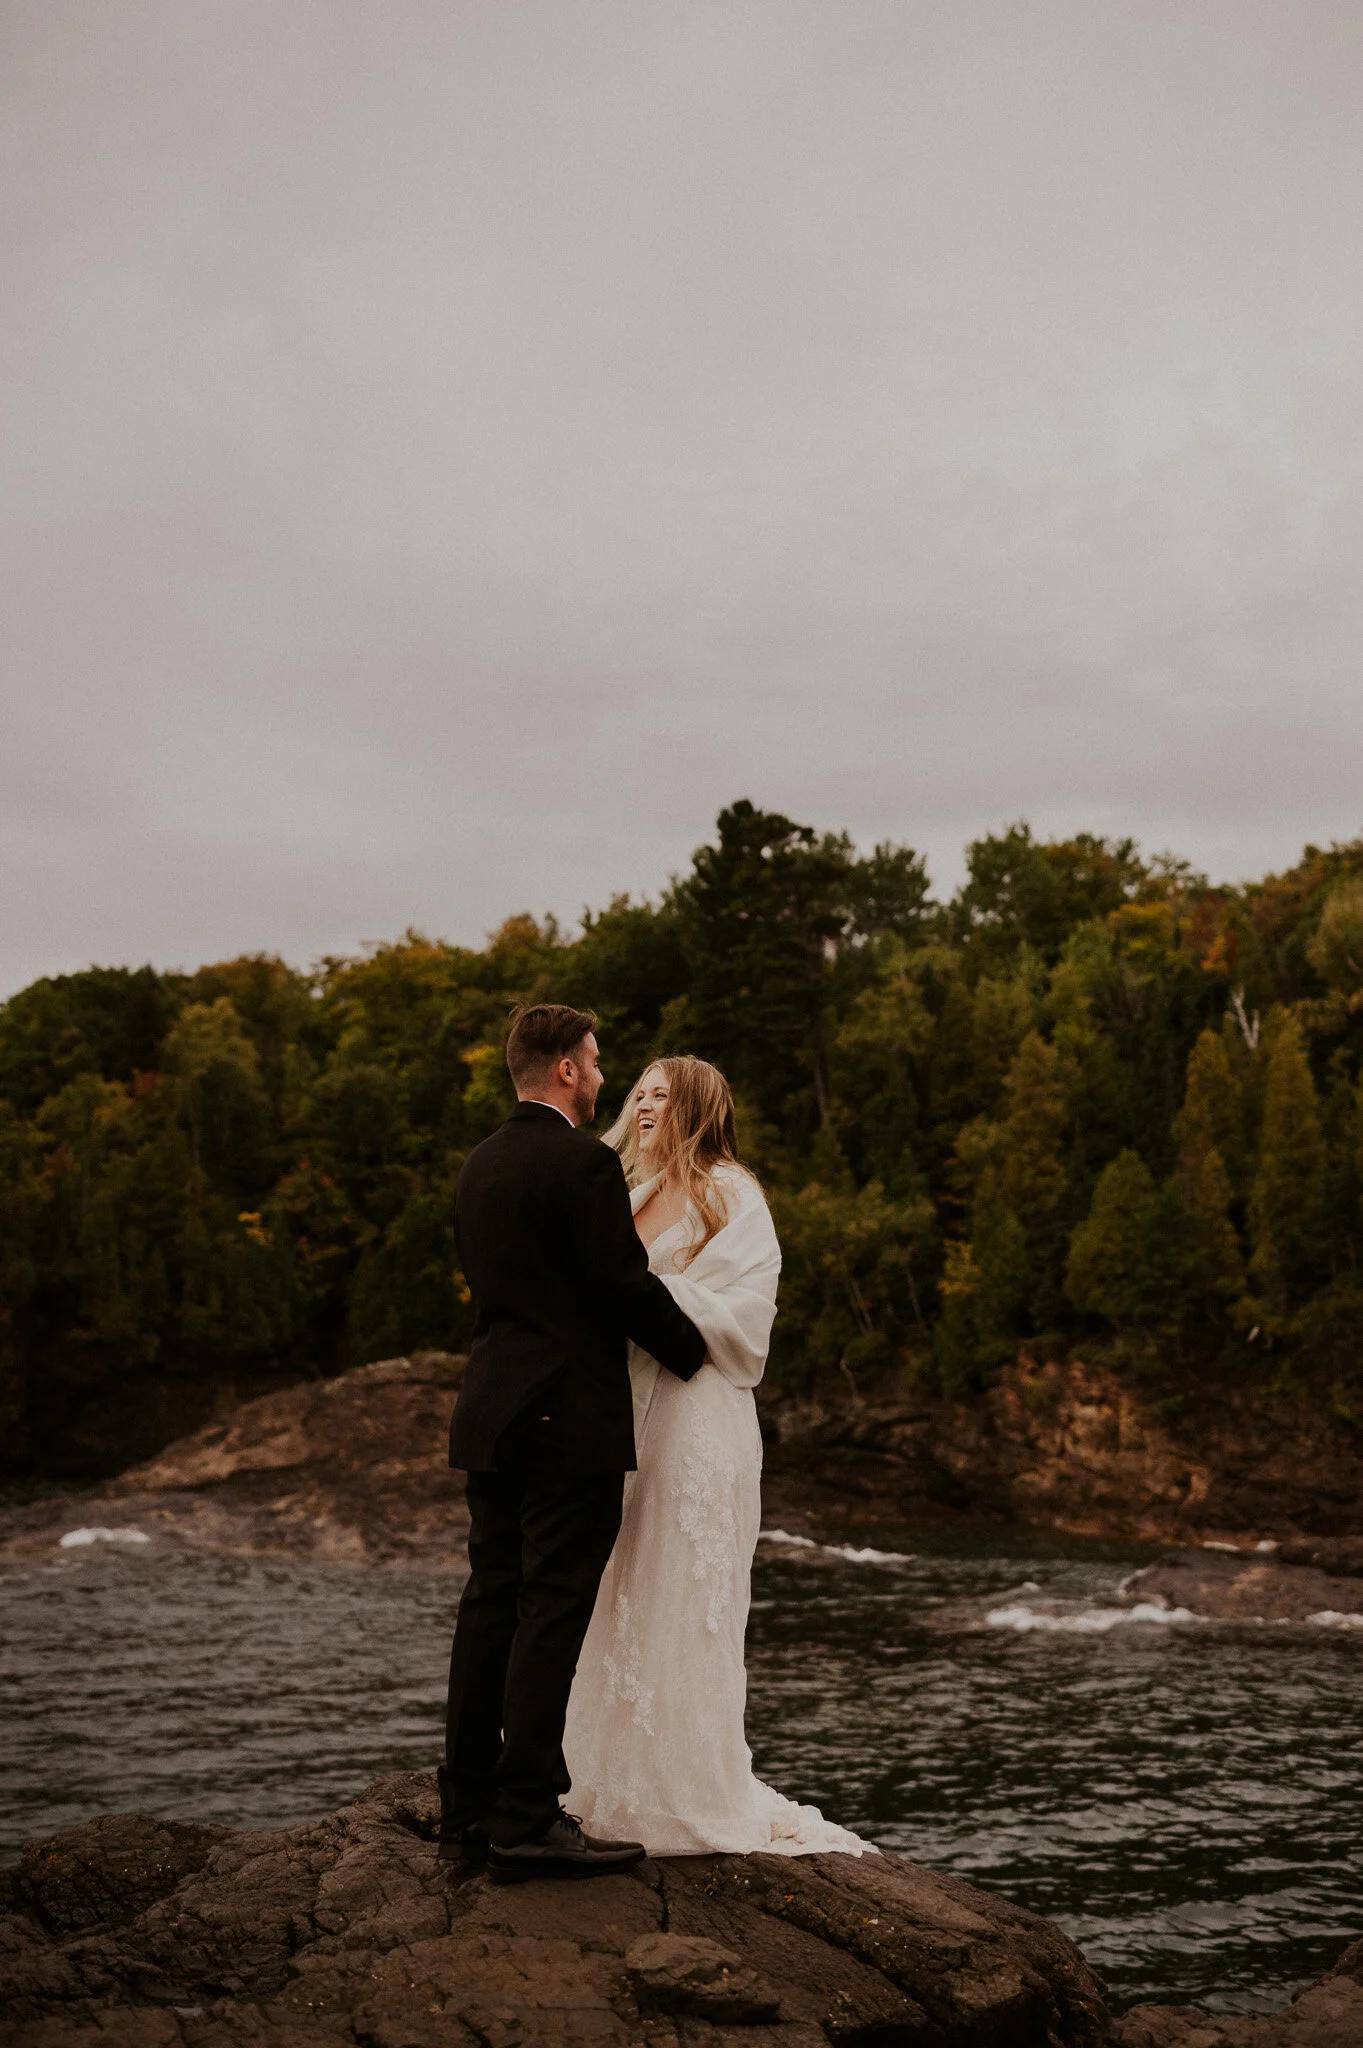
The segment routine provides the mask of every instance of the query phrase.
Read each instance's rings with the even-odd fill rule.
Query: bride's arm
[[[760,1381],[765,1365],[775,1313],[781,1254],[769,1213],[760,1195],[744,1204],[683,1273],[661,1273],[659,1277],[704,1338],[709,1361],[734,1385],[750,1389]]]

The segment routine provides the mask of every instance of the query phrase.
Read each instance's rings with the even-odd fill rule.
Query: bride
[[[744,1654],[751,1567],[760,1521],[761,1441],[752,1390],[763,1375],[775,1310],[781,1252],[761,1188],[737,1159],[732,1098],[722,1074],[705,1061],[687,1056],[660,1059],[646,1070],[605,1141],[619,1150],[629,1180],[636,1226],[651,1265],[707,1340],[707,1360],[693,1380],[681,1382],[634,1345],[630,1354],[638,1470],[627,1479],[622,1528],[601,1584],[571,1693],[563,1748],[573,1784],[569,1802],[591,1834],[639,1838],[651,1854],[862,1851],[870,1844],[764,1785],[753,1774],[744,1732],[746,1677]]]

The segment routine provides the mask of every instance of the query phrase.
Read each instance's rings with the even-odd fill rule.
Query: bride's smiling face
[[[633,1110],[638,1148],[641,1158],[647,1158],[654,1144],[669,1096],[668,1082],[661,1068],[653,1067],[645,1072],[636,1089],[633,1102]]]

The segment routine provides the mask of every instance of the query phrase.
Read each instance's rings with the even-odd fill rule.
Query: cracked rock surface
[[[1195,2009],[1145,2006],[1111,2022],[1100,1983],[1072,1943],[1042,1918],[964,1883],[893,1857],[707,1857],[649,1860],[619,1878],[495,1887],[467,1865],[436,1862],[434,1778],[405,1773],[377,1780],[354,1804],[323,1820],[277,1832],[243,1832],[115,1814],[29,1845],[18,1868],[0,1874],[0,2000],[6,2048],[533,2048],[540,2042],[664,2048],[1105,2048],[1359,2048],[1363,2041],[1363,1941],[1348,1950],[1333,1972],[1278,2015],[1215,2019]]]
[[[432,1839],[437,1811],[433,1778],[405,1774],[378,1780],[355,1804],[319,1822],[275,1832],[245,1832],[110,1815],[31,1846],[5,1883],[0,1940],[0,1994],[10,2048],[217,2048],[217,2044],[356,2044],[356,2048],[513,2048],[538,2042],[646,2043],[648,2048],[818,2048],[830,2041],[956,2048],[1096,2048],[1111,2038],[1100,1985],[1075,1947],[1047,1922],[997,1898],[894,1858],[724,1856],[648,1861],[620,1878],[496,1887],[464,1865],[438,1865]]]

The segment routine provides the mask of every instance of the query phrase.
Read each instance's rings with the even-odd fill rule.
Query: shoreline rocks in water
[[[460,1562],[467,1523],[462,1477],[447,1467],[447,1430],[464,1360],[441,1352],[382,1362],[261,1396],[121,1476],[80,1494],[52,1496],[0,1512],[0,1560],[17,1563],[83,1542],[143,1543],[247,1555],[290,1554],[321,1562],[429,1568]],[[979,1515],[952,1503],[945,1465],[925,1471],[926,1450],[903,1437],[897,1410],[852,1409],[820,1429],[778,1400],[768,1403],[763,1525],[837,1545],[849,1532],[912,1520],[954,1529],[978,1524]],[[1276,1544],[1223,1535],[1215,1523],[1197,1529],[1213,1547],[1185,1548],[1125,1581],[1127,1600],[1149,1600],[1211,1619],[1309,1622],[1324,1617],[1344,1627],[1363,1617],[1363,1535],[1322,1535],[1285,1528]],[[1094,1514],[1093,1458],[1121,1461],[1123,1428],[1098,1400],[1081,1425],[1063,1402],[1045,1425],[1060,1429],[1073,1469],[1069,1511],[1040,1484],[1041,1465],[1026,1469],[1022,1520],[1076,1534],[1151,1539],[1151,1514],[1120,1522],[1113,1495],[1103,1516]],[[995,1464],[1019,1459],[1019,1438],[1001,1427],[987,1438]],[[995,1404],[1033,1410],[1004,1373]],[[1019,1507],[1017,1490],[987,1495],[995,1508]],[[974,1409],[966,1409],[959,1428],[978,1426]],[[1137,1446],[1131,1484],[1148,1452]]]
[[[462,1479],[448,1467],[448,1425],[464,1360],[445,1353],[424,1353],[358,1368],[332,1380],[306,1382],[247,1402],[230,1416],[170,1445],[154,1459],[89,1491],[43,1499],[0,1515],[0,1555],[15,1561],[44,1551],[79,1527],[138,1531],[156,1540],[237,1553],[290,1553],[327,1561],[378,1564],[437,1563],[459,1554],[467,1528]]]
[[[466,1865],[436,1862],[434,1779],[405,1773],[376,1781],[356,1803],[325,1819],[278,1832],[244,1832],[115,1814],[29,1845],[18,1868],[0,1874],[0,1985],[11,2048],[317,2048],[329,2043],[371,2048],[498,2048],[579,2040],[654,2048],[821,2048],[830,2043],[936,2048],[1353,2048],[1363,2037],[1363,1942],[1281,2016],[1217,2021],[1188,2009],[1146,2007],[1113,2022],[1100,1983],[1075,1946],[1048,1922],[968,1883],[921,1869],[896,1856],[712,1857],[648,1860],[627,1877],[499,1888]]]
[[[1185,1550],[1132,1574],[1123,1582],[1122,1595],[1130,1602],[1152,1601],[1210,1619],[1252,1622],[1284,1622],[1363,1627],[1363,1576],[1335,1576],[1309,1563],[1281,1562],[1281,1554],[1231,1554],[1216,1549]]]

